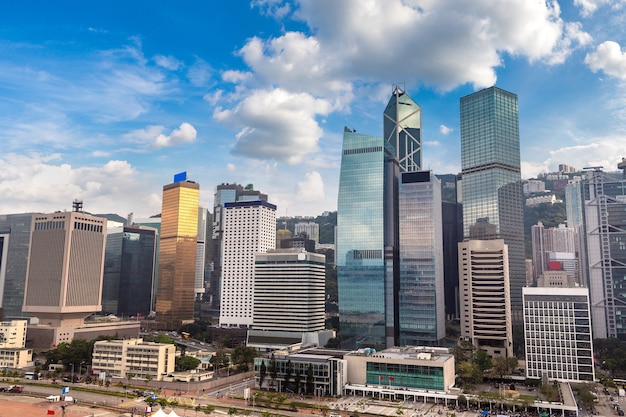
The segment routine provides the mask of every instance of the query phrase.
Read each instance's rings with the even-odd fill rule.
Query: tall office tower
[[[205,242],[206,238],[207,220],[208,213],[206,208],[202,207],[198,207],[198,224],[197,235],[196,258],[196,264],[194,292],[197,298],[201,298],[205,291],[205,260],[206,246]]]
[[[399,194],[399,257],[400,261],[398,303],[398,339],[395,345],[438,346],[445,336],[445,319],[442,216],[441,189],[441,181],[429,171],[402,173]]]
[[[220,311],[219,324],[224,327],[250,327],[253,323],[254,289],[254,258],[256,254],[263,253],[275,248],[276,234],[276,206],[265,201],[244,201],[224,204],[223,223],[221,297],[222,302]]]
[[[443,242],[444,290],[446,316],[448,320],[459,319],[459,284],[458,261],[458,242],[463,241],[462,215],[462,206],[459,202],[459,197],[461,182],[458,175],[453,175],[452,180],[444,181],[448,175],[437,176],[442,179],[442,208]]]
[[[0,306],[4,311],[4,317],[22,317],[22,311],[28,259],[32,213],[25,214],[16,214],[0,215]]]
[[[157,229],[140,226],[124,226],[107,230],[102,297],[102,309],[104,313],[127,317],[141,315],[148,316],[154,304],[154,281],[155,277],[158,234]]]
[[[383,115],[383,124],[384,140],[393,150],[399,164],[401,172],[412,172],[422,170],[422,149],[421,126],[421,109],[401,87],[396,85],[393,90],[391,99],[388,103]]]
[[[185,172],[174,176],[174,182],[163,187],[161,231],[159,249],[158,280],[156,300],[156,311],[158,320],[173,328],[177,327],[194,319],[194,292],[195,284],[199,197],[199,184],[188,180]]]
[[[586,246],[585,229],[583,213],[584,210],[582,180],[569,180],[565,190],[565,198],[567,217],[567,225],[575,230],[576,247],[576,251],[579,262],[579,282],[587,284],[588,280],[587,253]]]
[[[565,197],[567,220],[567,226],[576,229],[579,227],[584,225],[583,213],[582,182],[579,180],[569,180],[565,190]]]
[[[254,295],[253,330],[296,332],[317,332],[325,329],[325,255],[307,252],[303,249],[279,249],[257,254],[255,258],[254,271]]]
[[[460,300],[461,320],[461,337],[470,342],[478,349],[482,349],[492,356],[509,357],[513,356],[509,282],[508,248],[503,239],[492,240],[471,240],[459,243]]]
[[[32,223],[23,311],[40,318],[40,322],[58,327],[65,326],[82,325],[86,317],[102,310],[101,299],[106,233],[106,219],[75,211],[73,212],[58,212],[50,214],[37,214],[32,216]]]
[[[338,200],[336,239],[336,256],[339,308],[339,317],[341,345],[351,349],[357,347],[385,348],[385,265],[383,257],[384,247],[384,211],[383,188],[385,155],[383,138],[360,134],[345,128],[343,141]],[[393,298],[386,301],[392,305]]]
[[[523,218],[523,204],[520,165],[520,152],[517,95],[495,87],[491,87],[461,98],[460,103],[462,172],[463,180],[462,192],[464,237],[469,237],[471,228],[481,219],[494,226],[495,235],[484,238],[503,239],[508,248],[509,258],[511,303],[513,324],[521,324],[523,320],[521,290],[525,283],[525,258]]]
[[[626,341],[626,295],[623,290],[626,286],[626,181],[620,173],[604,173],[598,167],[587,173],[585,192],[585,214],[588,261],[589,273],[588,272],[593,329],[594,337],[599,338],[615,337]]]
[[[308,239],[314,240],[316,245],[319,244],[319,224],[314,222],[299,222],[295,224],[295,236],[298,236],[304,233]]]
[[[224,183],[217,186],[214,195],[214,205],[212,229],[212,246],[210,254],[210,261],[212,264],[212,270],[208,282],[207,291],[204,299],[208,299],[212,312],[215,317],[219,317],[221,287],[222,265],[222,249],[224,229],[224,204],[240,201],[268,201],[268,195],[253,189],[251,183],[245,187],[238,184],[230,184]]]
[[[523,287],[525,352],[526,362],[526,377],[537,379],[546,377],[551,380],[578,382],[583,381],[594,381],[593,354],[593,341],[590,314],[589,292],[587,288],[569,288],[565,286],[556,285],[549,287]]]
[[[540,220],[536,225],[531,225],[531,242],[532,250],[533,272],[533,280],[536,281],[542,274],[546,265],[546,260],[545,258],[546,254],[544,234],[545,229],[543,224]]]
[[[545,247],[547,252],[561,252],[576,253],[576,247],[575,230],[571,227],[567,227],[563,224],[559,224],[558,227],[549,228],[544,230]]]

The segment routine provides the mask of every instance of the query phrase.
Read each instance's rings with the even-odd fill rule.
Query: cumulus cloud
[[[296,189],[296,196],[299,201],[309,202],[314,201],[323,200],[324,196],[324,183],[321,175],[316,171],[306,172],[304,180],[298,183]]]
[[[442,135],[449,135],[454,129],[442,124],[439,126],[439,130]]]
[[[197,136],[197,131],[192,125],[184,121],[178,128],[174,130],[168,135],[164,134],[165,128],[164,126],[156,125],[149,126],[143,129],[136,129],[124,135],[124,138],[129,141],[135,143],[147,145],[154,148],[160,148],[181,145],[194,142]]]
[[[622,79],[626,79],[626,53],[623,52],[619,44],[613,41],[606,41],[597,46],[596,51],[588,54],[585,58],[585,62],[594,73],[600,71],[601,71],[610,76]]]
[[[389,85],[390,80],[414,80],[412,84],[425,85],[444,92],[468,83],[477,88],[491,86],[497,81],[496,71],[502,64],[503,54],[552,65],[564,62],[573,50],[589,44],[591,38],[578,23],[563,20],[558,2],[517,0],[495,3],[490,0],[449,0],[429,1],[407,0],[343,0],[299,0],[295,9],[289,8],[288,2],[280,0],[254,0],[251,4],[264,14],[304,22],[309,31],[286,31],[280,36],[265,38],[256,35],[236,52],[247,65],[247,69],[228,69],[221,73],[222,80],[234,84],[234,89],[227,93],[221,91],[206,95],[206,101],[220,105],[214,112],[215,118],[238,129],[235,153],[253,158],[273,159],[296,163],[317,150],[317,141],[322,133],[318,120],[332,111],[350,112],[356,89],[376,90],[377,85]]]
[[[158,212],[160,206],[152,206],[149,201],[145,182],[141,181],[141,175],[128,161],[112,160],[102,165],[75,167],[68,163],[62,161],[57,154],[52,160],[49,156],[35,154],[26,156],[12,153],[0,156],[0,193],[3,197],[3,205],[2,209],[4,213],[28,212],[49,212],[71,208],[72,201],[76,198],[83,199],[87,212],[119,212],[120,210],[139,211],[150,213]]]
[[[304,156],[318,150],[318,141],[323,132],[315,119],[316,115],[327,115],[333,106],[325,100],[316,98],[306,93],[291,93],[282,89],[255,90],[233,109],[216,108],[214,118],[235,128],[240,129],[236,136],[237,140],[232,153],[256,159],[264,159],[282,161],[292,164],[300,162]]]
[[[161,147],[166,147],[179,145],[194,142],[197,136],[197,132],[195,128],[190,124],[185,122],[180,125],[179,128],[172,131],[170,135],[159,134],[153,142],[153,146],[160,148]]]
[[[624,147],[623,145],[626,141],[626,135],[610,135],[612,136],[596,137],[587,139],[584,144],[564,147],[548,151],[549,157],[542,161],[522,161],[522,174],[524,178],[531,178],[536,176],[541,173],[557,171],[558,165],[564,163],[579,169],[590,166],[602,166],[607,171],[613,171],[617,170],[617,164],[624,155]]]

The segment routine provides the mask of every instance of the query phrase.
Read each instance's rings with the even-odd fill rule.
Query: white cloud
[[[159,148],[179,145],[194,142],[197,136],[197,132],[195,128],[190,124],[185,122],[180,125],[178,129],[176,129],[169,135],[159,134],[153,142],[153,146]]]
[[[557,171],[559,164],[566,164],[579,169],[590,166],[602,166],[605,171],[616,171],[618,163],[624,155],[624,143],[626,143],[626,135],[611,135],[611,136],[588,138],[584,140],[585,144],[572,146],[568,146],[548,151],[549,157],[542,161],[535,160],[533,161],[522,161],[522,177],[527,178],[535,177],[541,173]]]
[[[156,125],[148,126],[143,129],[137,129],[129,132],[123,136],[127,141],[141,145],[148,146],[155,148],[160,148],[180,145],[194,142],[197,136],[197,130],[190,124],[184,121],[178,128],[174,130],[168,135],[164,134],[165,126]]]
[[[281,0],[253,0],[251,4],[255,7],[257,7],[261,10],[262,14],[271,16],[277,19],[281,19],[291,12],[291,6],[288,2]]]
[[[229,163],[227,165],[227,171],[230,172],[236,172],[237,170],[237,168],[235,164]]]
[[[315,171],[305,173],[304,180],[298,183],[296,189],[296,196],[298,201],[309,202],[316,201],[324,199],[324,183],[321,175]]]
[[[316,115],[327,115],[333,107],[326,101],[304,93],[294,94],[282,89],[253,91],[233,109],[225,109],[218,107],[214,113],[214,118],[235,128],[240,128],[233,153],[251,158],[282,161],[292,164],[300,162],[304,156],[318,150],[317,142],[322,134],[322,130],[315,119]]]
[[[182,67],[183,63],[174,57],[161,55],[156,55],[153,59],[156,64],[166,69],[174,71]]]
[[[75,167],[60,160],[58,154],[53,158],[35,154],[27,156],[12,153],[0,156],[0,193],[3,197],[2,213],[35,212],[52,212],[58,210],[71,209],[71,204],[74,199],[78,198],[84,201],[86,212],[103,212],[122,213],[131,211],[154,214],[161,209],[150,201],[144,177],[126,161],[112,160],[103,165]]]
[[[607,5],[611,6],[612,9],[619,9],[625,5],[626,1],[622,0],[574,0],[574,5],[580,7],[581,16],[586,17],[590,17],[597,11],[599,7]]]
[[[613,41],[606,41],[597,46],[596,51],[588,54],[585,58],[585,62],[593,72],[603,71],[605,74],[622,79],[626,79],[626,53],[622,52],[620,45]]]
[[[187,76],[190,81],[192,85],[199,87],[206,86],[211,78],[213,71],[211,67],[207,62],[203,60],[198,58],[191,66],[187,72]]]
[[[449,127],[442,124],[439,126],[439,130],[442,135],[448,135],[453,132],[454,129]]]

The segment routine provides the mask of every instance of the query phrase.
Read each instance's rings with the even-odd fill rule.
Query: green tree
[[[191,370],[197,368],[201,361],[198,359],[191,356],[185,356],[177,357],[175,361],[175,365],[177,370],[182,371],[186,371]]]
[[[472,362],[473,360],[476,349],[472,343],[465,341],[461,341],[453,348],[452,352],[455,358],[455,362],[457,365],[462,362]]]
[[[259,388],[262,388],[264,380],[265,380],[267,372],[267,368],[265,364],[265,361],[262,361],[260,366],[259,373]]]
[[[473,363],[478,366],[480,370],[484,372],[492,367],[492,360],[490,356],[489,356],[487,352],[481,349],[476,352]]]
[[[176,341],[168,335],[162,334],[158,333],[160,334],[152,335],[145,335],[143,338],[144,341],[151,342],[169,344],[176,344]]]
[[[306,380],[306,391],[309,395],[313,394],[314,387],[314,383],[313,368],[312,364],[309,364],[307,371]]]
[[[289,386],[290,382],[293,372],[293,366],[290,360],[288,360],[286,365],[285,376],[283,391],[287,391],[287,390]]]
[[[258,356],[258,351],[252,347],[248,347],[243,344],[241,344],[234,349],[231,354],[231,358],[232,362],[236,365],[238,370],[242,372],[248,371],[250,362],[253,362],[254,358]]]
[[[299,367],[295,369],[295,376],[294,378],[295,390],[294,390],[296,394],[300,394],[301,392],[301,374],[300,369]]]
[[[278,374],[277,365],[275,357],[273,353],[271,355],[269,368],[269,372],[271,380],[271,386],[273,387],[277,378]]]
[[[467,384],[473,384],[482,382],[483,375],[478,365],[468,362],[461,362],[457,367],[458,376],[462,383]]]
[[[501,357],[497,357],[492,360],[493,372],[501,378],[505,375],[510,374],[516,368],[518,364],[518,360],[514,357],[508,358]]]

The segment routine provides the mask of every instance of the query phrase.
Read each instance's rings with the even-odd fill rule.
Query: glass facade
[[[421,170],[422,164],[421,112],[421,108],[399,86],[395,86],[390,100],[383,114],[383,129],[385,142],[393,148],[400,167],[400,172],[411,172]]]
[[[346,131],[344,135],[338,199],[337,234],[337,271],[339,303],[341,345],[350,348],[366,346],[379,348],[385,346],[385,290],[384,281],[385,275],[383,254],[384,248],[384,212],[383,201],[384,161],[384,142],[382,138]]]
[[[585,189],[585,218],[588,264],[589,268],[588,273],[594,338],[603,338],[612,337],[626,340],[626,181],[620,173],[605,173],[597,170],[588,173]]]
[[[199,184],[189,181],[183,181],[164,186],[163,192],[161,231],[159,253],[159,275],[156,302],[156,311],[159,319],[171,325],[179,325],[181,321],[194,319],[194,290],[196,266],[196,255],[199,199]]]
[[[108,230],[107,235],[107,244],[106,248],[102,299],[103,313],[127,317],[139,314],[148,316],[152,309],[154,292],[153,285],[155,270],[155,261],[157,237],[158,235],[155,229],[132,227],[125,227],[118,230]]]
[[[399,346],[437,346],[445,336],[445,315],[444,294],[441,186],[440,181],[429,171],[402,173],[399,197],[399,277],[398,306]]]
[[[521,291],[525,283],[525,267],[522,188],[521,184],[518,103],[516,95],[495,87],[491,87],[461,98],[460,104],[461,114],[462,193],[464,237],[472,239],[490,239],[503,238],[509,249],[509,260],[512,316],[515,323],[522,324],[522,300]]]
[[[28,262],[28,255],[29,249],[32,214],[10,214],[6,215],[0,215],[0,238],[2,241],[2,247],[0,250],[0,305],[4,310],[5,317],[18,317],[22,316],[22,306],[24,299],[24,292]]]
[[[366,371],[366,380],[368,385],[381,385],[444,391],[446,388],[444,384],[444,371],[442,367],[435,367],[419,365],[394,363],[371,362],[367,362]]]

